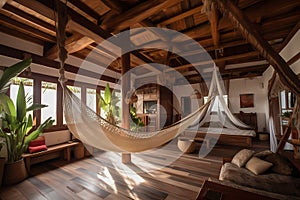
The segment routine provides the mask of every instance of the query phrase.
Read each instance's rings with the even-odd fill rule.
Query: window
[[[282,123],[282,125],[286,125],[288,124],[288,120],[291,113],[292,113],[296,98],[294,94],[288,91],[284,90],[280,92],[280,103],[281,113],[282,119],[281,117]]]
[[[52,124],[54,125],[57,124],[56,120],[57,102],[57,84],[55,83],[48,82],[42,81],[41,86],[42,84],[41,93],[41,104],[42,104],[48,105],[48,107],[41,109],[41,121],[44,122],[47,118],[51,117],[56,121]]]
[[[219,105],[222,112],[223,110],[224,112],[224,109],[221,105],[219,101],[219,96],[216,96],[214,103],[214,104],[211,111],[213,112],[217,112],[218,110]],[[228,95],[223,95],[224,100],[226,104],[227,107],[228,105]],[[207,102],[208,98],[207,96],[205,97],[204,98],[204,104]]]
[[[101,108],[100,109],[100,115],[102,118],[106,118],[106,114],[104,110]],[[101,97],[104,98],[104,90],[101,90],[100,93]]]
[[[96,100],[97,96],[96,95],[96,91],[95,89],[91,89],[87,88],[86,93],[86,105],[94,111],[96,112],[96,108],[97,108],[96,104]]]
[[[27,107],[29,107],[33,102],[33,79],[23,78],[17,77],[12,79],[12,83],[10,86],[10,96],[16,106],[16,100],[18,92],[20,82],[23,82],[25,93],[25,94],[27,101]],[[29,114],[33,115],[33,112],[31,111],[27,113],[27,117]]]
[[[70,89],[71,90],[73,94],[75,94],[80,100],[81,98],[81,88],[80,87],[72,86],[67,86],[69,90]]]

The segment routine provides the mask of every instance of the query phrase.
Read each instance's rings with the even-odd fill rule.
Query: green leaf
[[[26,114],[26,101],[24,87],[23,83],[21,82],[19,86],[19,88],[16,102],[17,106],[16,105],[17,109],[17,119],[20,121],[22,121]]]
[[[4,70],[3,74],[0,80],[0,91],[3,92],[2,90],[9,82],[11,78],[15,77],[19,74],[31,64],[32,60],[31,58],[24,60],[15,64]]]
[[[52,118],[50,117],[35,130],[29,135],[25,138],[24,145],[27,147],[30,141],[34,140],[35,139],[41,134],[43,130],[51,127],[54,121],[55,120],[50,119]]]
[[[111,95],[112,97],[111,92],[108,82],[107,84],[104,92],[104,100],[106,104],[110,104],[111,102]]]
[[[26,134],[31,130],[33,123],[32,117],[31,114],[29,114],[27,124],[26,130]]]
[[[32,104],[32,105],[28,107],[26,111],[28,111],[26,112],[42,109],[40,108],[48,107],[48,105],[39,104],[35,103]]]
[[[13,101],[12,102],[11,98],[4,94],[0,94],[0,106],[3,110],[6,113],[14,117],[16,117],[16,111]]]

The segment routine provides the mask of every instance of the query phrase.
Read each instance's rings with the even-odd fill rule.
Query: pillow
[[[262,160],[256,157],[253,157],[247,162],[246,167],[246,168],[252,172],[257,175],[261,174],[268,170],[273,164],[269,162]]]
[[[30,153],[33,153],[42,151],[47,150],[47,146],[45,145],[41,145],[39,146],[32,146],[28,147]]]
[[[264,150],[264,151],[259,152],[253,155],[254,156],[264,160],[264,158],[265,158],[270,155],[275,153],[271,152],[273,151],[268,150]]]
[[[28,146],[31,147],[43,145],[45,145],[45,137],[44,136],[40,136],[34,140],[30,141]]]
[[[278,154],[274,154],[276,153],[269,155],[264,158],[264,160],[269,162],[273,163],[273,167],[271,169],[273,172],[284,175],[288,175],[289,176],[297,174],[297,170],[295,166],[286,158]]]
[[[248,149],[244,149],[240,151],[233,157],[233,158],[231,162],[232,163],[238,166],[239,167],[243,167],[252,156],[253,156],[254,152],[254,151]]]

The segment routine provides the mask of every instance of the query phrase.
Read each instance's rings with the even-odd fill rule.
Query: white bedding
[[[253,130],[243,130],[237,129],[221,128],[203,127],[201,127],[197,129],[188,129],[188,131],[195,131],[205,133],[221,134],[230,135],[250,136],[254,137],[256,136],[256,132]]]

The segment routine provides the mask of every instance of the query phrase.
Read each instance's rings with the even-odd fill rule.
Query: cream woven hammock
[[[158,147],[173,139],[185,130],[188,126],[192,124],[197,120],[203,118],[207,111],[210,101],[183,119],[175,123],[171,126],[165,128],[158,131],[150,132],[136,132],[124,129],[112,124],[97,114],[87,106],[63,84],[64,99],[63,102],[64,108],[64,112],[68,128],[73,133],[75,137],[79,139],[84,143],[103,150],[119,152],[140,152]]]
[[[64,74],[64,64],[67,57],[67,52],[64,47],[66,38],[65,33],[66,26],[68,19],[67,17],[66,6],[61,6],[61,4],[57,2],[57,12],[58,16],[57,29],[57,43],[59,51],[59,57],[61,66],[59,71],[60,75],[59,81],[60,80],[63,90],[63,101],[65,118],[69,129],[74,135],[84,143],[103,150],[119,152],[140,152],[158,147],[166,143],[174,138],[184,131],[187,127],[196,122],[202,121],[210,112],[211,106],[210,104],[214,99],[217,94],[221,94],[220,85],[217,78],[216,67],[213,74],[213,78],[207,103],[183,119],[177,122],[171,126],[155,132],[133,132],[111,124],[101,117],[88,107],[66,87],[65,82],[66,80]],[[227,111],[231,114],[229,110],[225,110]]]

